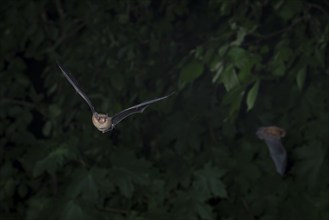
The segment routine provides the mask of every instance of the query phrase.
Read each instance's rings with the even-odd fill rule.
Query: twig
[[[62,6],[60,0],[55,0],[56,9],[57,9],[59,16],[61,20],[64,20],[65,16],[65,14]]]
[[[325,15],[328,17],[329,17],[329,15],[324,9],[317,5],[312,3],[310,3],[307,5],[311,8],[314,8],[320,11]]]
[[[25,101],[12,99],[4,99],[0,102],[0,106],[2,104],[7,104],[5,103],[11,104],[15,104],[20,105],[31,108],[35,108],[36,107],[33,103]]]
[[[252,42],[247,43],[243,44],[246,46],[252,44],[254,44],[261,41],[265,39],[271,38],[277,35],[281,34],[290,30],[296,25],[304,19],[300,18],[298,19],[293,23],[287,27],[284,28],[277,31],[271,33],[267,35],[255,34],[253,34],[251,35],[261,38]]]
[[[72,32],[67,33],[64,31],[63,30],[61,36],[50,48],[49,46],[46,50],[46,52],[50,52],[54,50],[59,46],[69,37],[73,35],[83,28],[84,26],[84,24],[79,24],[76,28],[71,31]]]
[[[49,45],[43,52],[48,53],[57,49],[66,39],[75,34],[82,29],[85,25],[86,24],[80,23],[81,24],[77,23],[80,21],[73,21],[73,24],[76,26],[72,28],[64,26],[65,25],[60,25],[60,35],[54,43]],[[60,23],[64,24],[65,23],[65,18],[66,16],[60,0],[54,0],[55,3],[59,18],[60,18]],[[44,9],[41,14],[41,17],[43,21],[45,27],[45,31],[49,33],[48,25],[51,23],[48,18],[46,10]]]

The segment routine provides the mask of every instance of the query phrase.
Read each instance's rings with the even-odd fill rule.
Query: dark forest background
[[[329,5],[328,1],[270,0],[241,1],[221,0],[171,1],[167,0],[83,1],[63,1],[59,0],[31,1],[1,1],[0,13],[0,219],[99,220],[292,220],[329,219],[328,187],[329,99],[328,43],[329,39]],[[142,114],[132,116],[120,123],[113,132],[102,134],[91,124],[91,110],[65,79],[56,64],[57,59],[72,73],[94,104],[97,111],[111,115],[132,105],[176,91],[175,95],[150,107]],[[288,153],[289,162],[286,174],[282,177],[277,174],[266,145],[254,135],[259,126],[277,125],[288,132],[282,141]]]

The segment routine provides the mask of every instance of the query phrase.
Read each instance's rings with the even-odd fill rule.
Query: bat
[[[174,92],[166,96],[149,100],[133,106],[113,115],[112,117],[109,117],[108,114],[103,114],[96,112],[96,111],[92,103],[88,97],[82,90],[77,82],[71,74],[67,71],[57,62],[57,64],[63,74],[68,81],[74,88],[79,95],[83,98],[88,105],[92,112],[92,122],[95,127],[100,131],[104,133],[113,130],[116,125],[126,118],[134,114],[139,113],[143,113],[144,110],[150,105],[165,99],[174,94]]]
[[[287,154],[285,149],[281,142],[281,138],[285,136],[286,135],[286,131],[281,128],[274,126],[271,126],[267,127],[261,127],[257,130],[256,134],[258,138],[264,140],[267,145],[269,149],[270,154],[276,168],[276,171],[282,176],[283,176],[286,170],[287,162]]]

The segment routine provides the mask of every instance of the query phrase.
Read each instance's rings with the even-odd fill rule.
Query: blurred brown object
[[[279,127],[275,126],[269,126],[267,127],[261,127],[257,130],[256,135],[261,139],[265,141],[269,149],[270,154],[273,161],[276,167],[277,172],[281,175],[284,175],[286,169],[287,161],[287,154],[285,149],[281,142],[281,138],[285,136],[287,132],[283,129]]]

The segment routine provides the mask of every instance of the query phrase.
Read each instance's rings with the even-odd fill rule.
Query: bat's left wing
[[[144,102],[126,109],[116,114],[112,117],[112,128],[129,116],[138,113],[143,113],[144,110],[150,105],[157,102],[165,99],[172,95],[174,93],[170,93],[172,94],[166,96],[150,100]]]
[[[93,114],[96,112],[94,107],[87,95],[83,92],[79,85],[73,76],[60,65],[58,61],[57,60],[57,64],[60,69],[65,77],[68,81],[74,88],[79,95],[83,98],[90,108]]]

